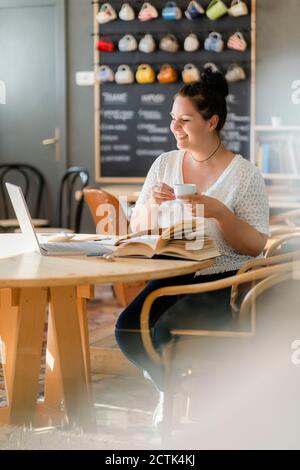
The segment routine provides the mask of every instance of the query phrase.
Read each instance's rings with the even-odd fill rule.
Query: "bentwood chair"
[[[123,235],[129,232],[129,223],[122,207],[117,198],[111,194],[99,188],[88,187],[83,190],[84,199],[88,206],[96,227],[96,232],[100,234],[109,235]],[[146,285],[147,282],[142,282],[120,283],[115,283],[113,287],[116,298],[118,302],[121,306],[126,307],[140,292]]]
[[[89,179],[89,171],[84,167],[76,167],[78,166],[68,168],[62,178],[60,187],[57,223],[59,227],[66,227],[73,230],[76,234],[80,231],[81,219],[84,201],[83,194],[84,188],[88,185]]]
[[[71,232],[79,233],[80,230],[84,199],[83,198],[83,189],[87,186],[89,179],[89,171],[84,167],[70,167],[64,174],[61,180],[59,194],[58,205],[56,211],[55,225],[42,230],[35,230],[39,233],[44,232]]]
[[[26,201],[33,219],[33,223],[35,227],[46,226],[49,222],[46,218],[42,217],[43,213],[43,205],[45,205],[46,195],[46,183],[44,175],[39,170],[33,166],[28,164],[15,164],[7,163],[0,165],[0,227],[3,231],[12,230],[19,226],[14,214],[5,185],[6,182],[8,182],[19,185],[22,189]]]
[[[300,226],[296,231],[289,233],[286,234],[272,241],[272,243],[267,250],[265,254],[266,257],[274,256],[274,255],[286,252],[293,251],[294,251],[300,248]]]
[[[300,251],[274,257],[258,259],[246,264],[235,276],[212,282],[182,286],[165,287],[152,292],[146,299],[142,309],[140,326],[143,343],[148,354],[152,361],[163,367],[165,376],[165,394],[162,431],[164,435],[169,435],[174,419],[174,411],[180,378],[174,371],[185,371],[185,376],[200,376],[200,383],[202,378],[209,376],[221,377],[226,381],[234,371],[239,370],[243,366],[244,354],[248,355],[256,334],[256,299],[266,288],[275,284],[283,279],[292,277],[295,270],[295,263],[300,267]],[[228,287],[232,288],[231,304],[236,326],[232,331],[228,331],[189,329],[175,329],[171,331],[172,339],[160,354],[153,347],[151,332],[149,326],[149,319],[151,308],[156,299],[163,296],[170,296],[188,294],[196,294],[220,290]],[[247,285],[248,289],[243,294],[241,300],[238,295],[238,288],[242,285]],[[187,395],[185,403],[190,403],[190,389],[185,391]],[[199,386],[196,393],[200,394]]]

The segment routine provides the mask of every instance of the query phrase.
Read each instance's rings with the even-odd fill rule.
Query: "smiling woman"
[[[206,230],[215,243],[221,255],[215,259],[214,265],[193,275],[177,277],[170,280],[151,282],[126,310],[119,317],[116,330],[116,338],[123,352],[133,363],[146,370],[159,389],[163,390],[162,370],[152,363],[147,356],[139,333],[141,308],[146,297],[154,290],[164,286],[209,282],[233,275],[245,262],[261,254],[268,236],[268,201],[263,179],[257,168],[240,155],[236,155],[225,148],[220,137],[220,132],[225,123],[227,115],[226,98],[228,94],[228,85],[223,75],[209,67],[202,72],[200,81],[183,86],[175,97],[172,108],[170,128],[176,139],[178,149],[160,155],[151,167],[131,219],[132,229],[155,227],[160,204],[175,199],[174,188],[176,184],[196,184],[197,193],[178,197],[182,197],[194,215],[199,204],[204,210]],[[150,314],[150,324],[154,346],[159,352],[170,339],[170,329],[198,328],[214,329],[230,327],[232,321],[229,305],[230,289],[224,289],[217,292],[176,297],[161,297],[156,300]]]

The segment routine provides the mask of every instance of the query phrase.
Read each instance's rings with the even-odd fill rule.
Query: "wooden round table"
[[[213,261],[194,262],[182,260],[172,260],[118,259],[114,262],[109,262],[100,258],[78,257],[46,257],[36,253],[25,253],[12,256],[14,252],[19,253],[22,249],[22,234],[0,234],[0,348],[9,406],[0,409],[0,423],[33,424],[58,423],[76,423],[89,428],[94,419],[92,394],[90,384],[90,364],[88,334],[86,312],[86,300],[92,296],[91,288],[94,284],[157,279],[192,273],[212,265]],[[48,322],[45,381],[45,396],[43,403],[37,403],[38,385],[46,317],[48,311]]]

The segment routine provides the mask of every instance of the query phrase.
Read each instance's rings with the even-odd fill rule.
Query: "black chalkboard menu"
[[[94,45],[99,39],[114,43],[114,51],[110,52],[100,51],[94,56],[98,58],[95,68],[96,72],[103,63],[116,72],[120,64],[127,64],[135,74],[139,64],[150,64],[157,75],[163,64],[170,64],[178,71],[178,81],[174,83],[162,84],[156,81],[150,84],[140,84],[136,82],[124,85],[113,82],[95,84],[96,123],[96,177],[98,181],[113,182],[139,182],[143,181],[153,161],[162,153],[176,148],[175,140],[170,131],[170,113],[174,96],[183,84],[181,76],[181,72],[186,64],[191,63],[200,69],[208,62],[212,62],[225,74],[234,63],[240,65],[245,72],[246,79],[229,83],[228,110],[228,118],[222,133],[222,140],[227,147],[237,153],[241,153],[245,158],[250,159],[250,138],[252,78],[253,74],[253,29],[254,1],[246,0],[249,14],[237,17],[226,15],[214,21],[205,15],[193,20],[186,19],[184,12],[190,3],[185,0],[177,0],[176,5],[183,11],[182,19],[167,21],[161,17],[161,12],[167,2],[154,0],[150,2],[158,9],[159,17],[153,20],[141,22],[137,17],[144,2],[136,0],[127,0],[135,12],[135,19],[131,21],[124,21],[118,18],[113,21],[99,25],[95,20]],[[127,34],[132,34],[138,43],[146,33],[152,34],[157,47],[155,51],[148,53],[137,50],[130,52],[121,52],[118,48],[119,40]],[[220,33],[224,42],[223,52],[208,51],[204,49],[204,41],[212,31]],[[175,53],[163,51],[158,48],[159,41],[168,33],[174,34],[181,48]],[[241,32],[248,45],[245,51],[234,50],[227,47],[227,41],[237,31]],[[199,49],[193,52],[186,52],[183,46],[185,38],[191,33],[195,33],[200,43]],[[124,2],[120,0],[111,0],[110,4],[118,14]],[[210,1],[200,0],[199,3],[206,9]],[[94,16],[104,2],[93,2],[99,5],[94,10]],[[232,0],[223,0],[228,8]]]

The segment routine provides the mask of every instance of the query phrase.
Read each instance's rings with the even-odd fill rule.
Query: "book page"
[[[135,237],[128,240],[121,241],[118,247],[115,252],[114,252],[116,256],[131,256],[144,257],[151,258],[155,254],[156,250],[156,246],[159,236],[157,235],[149,235],[147,236],[139,237]]]
[[[184,220],[180,222],[175,225],[163,230],[161,237],[163,239],[183,239],[183,238],[196,240],[196,236],[200,235],[204,238],[204,218],[198,218],[194,217],[196,218]]]

